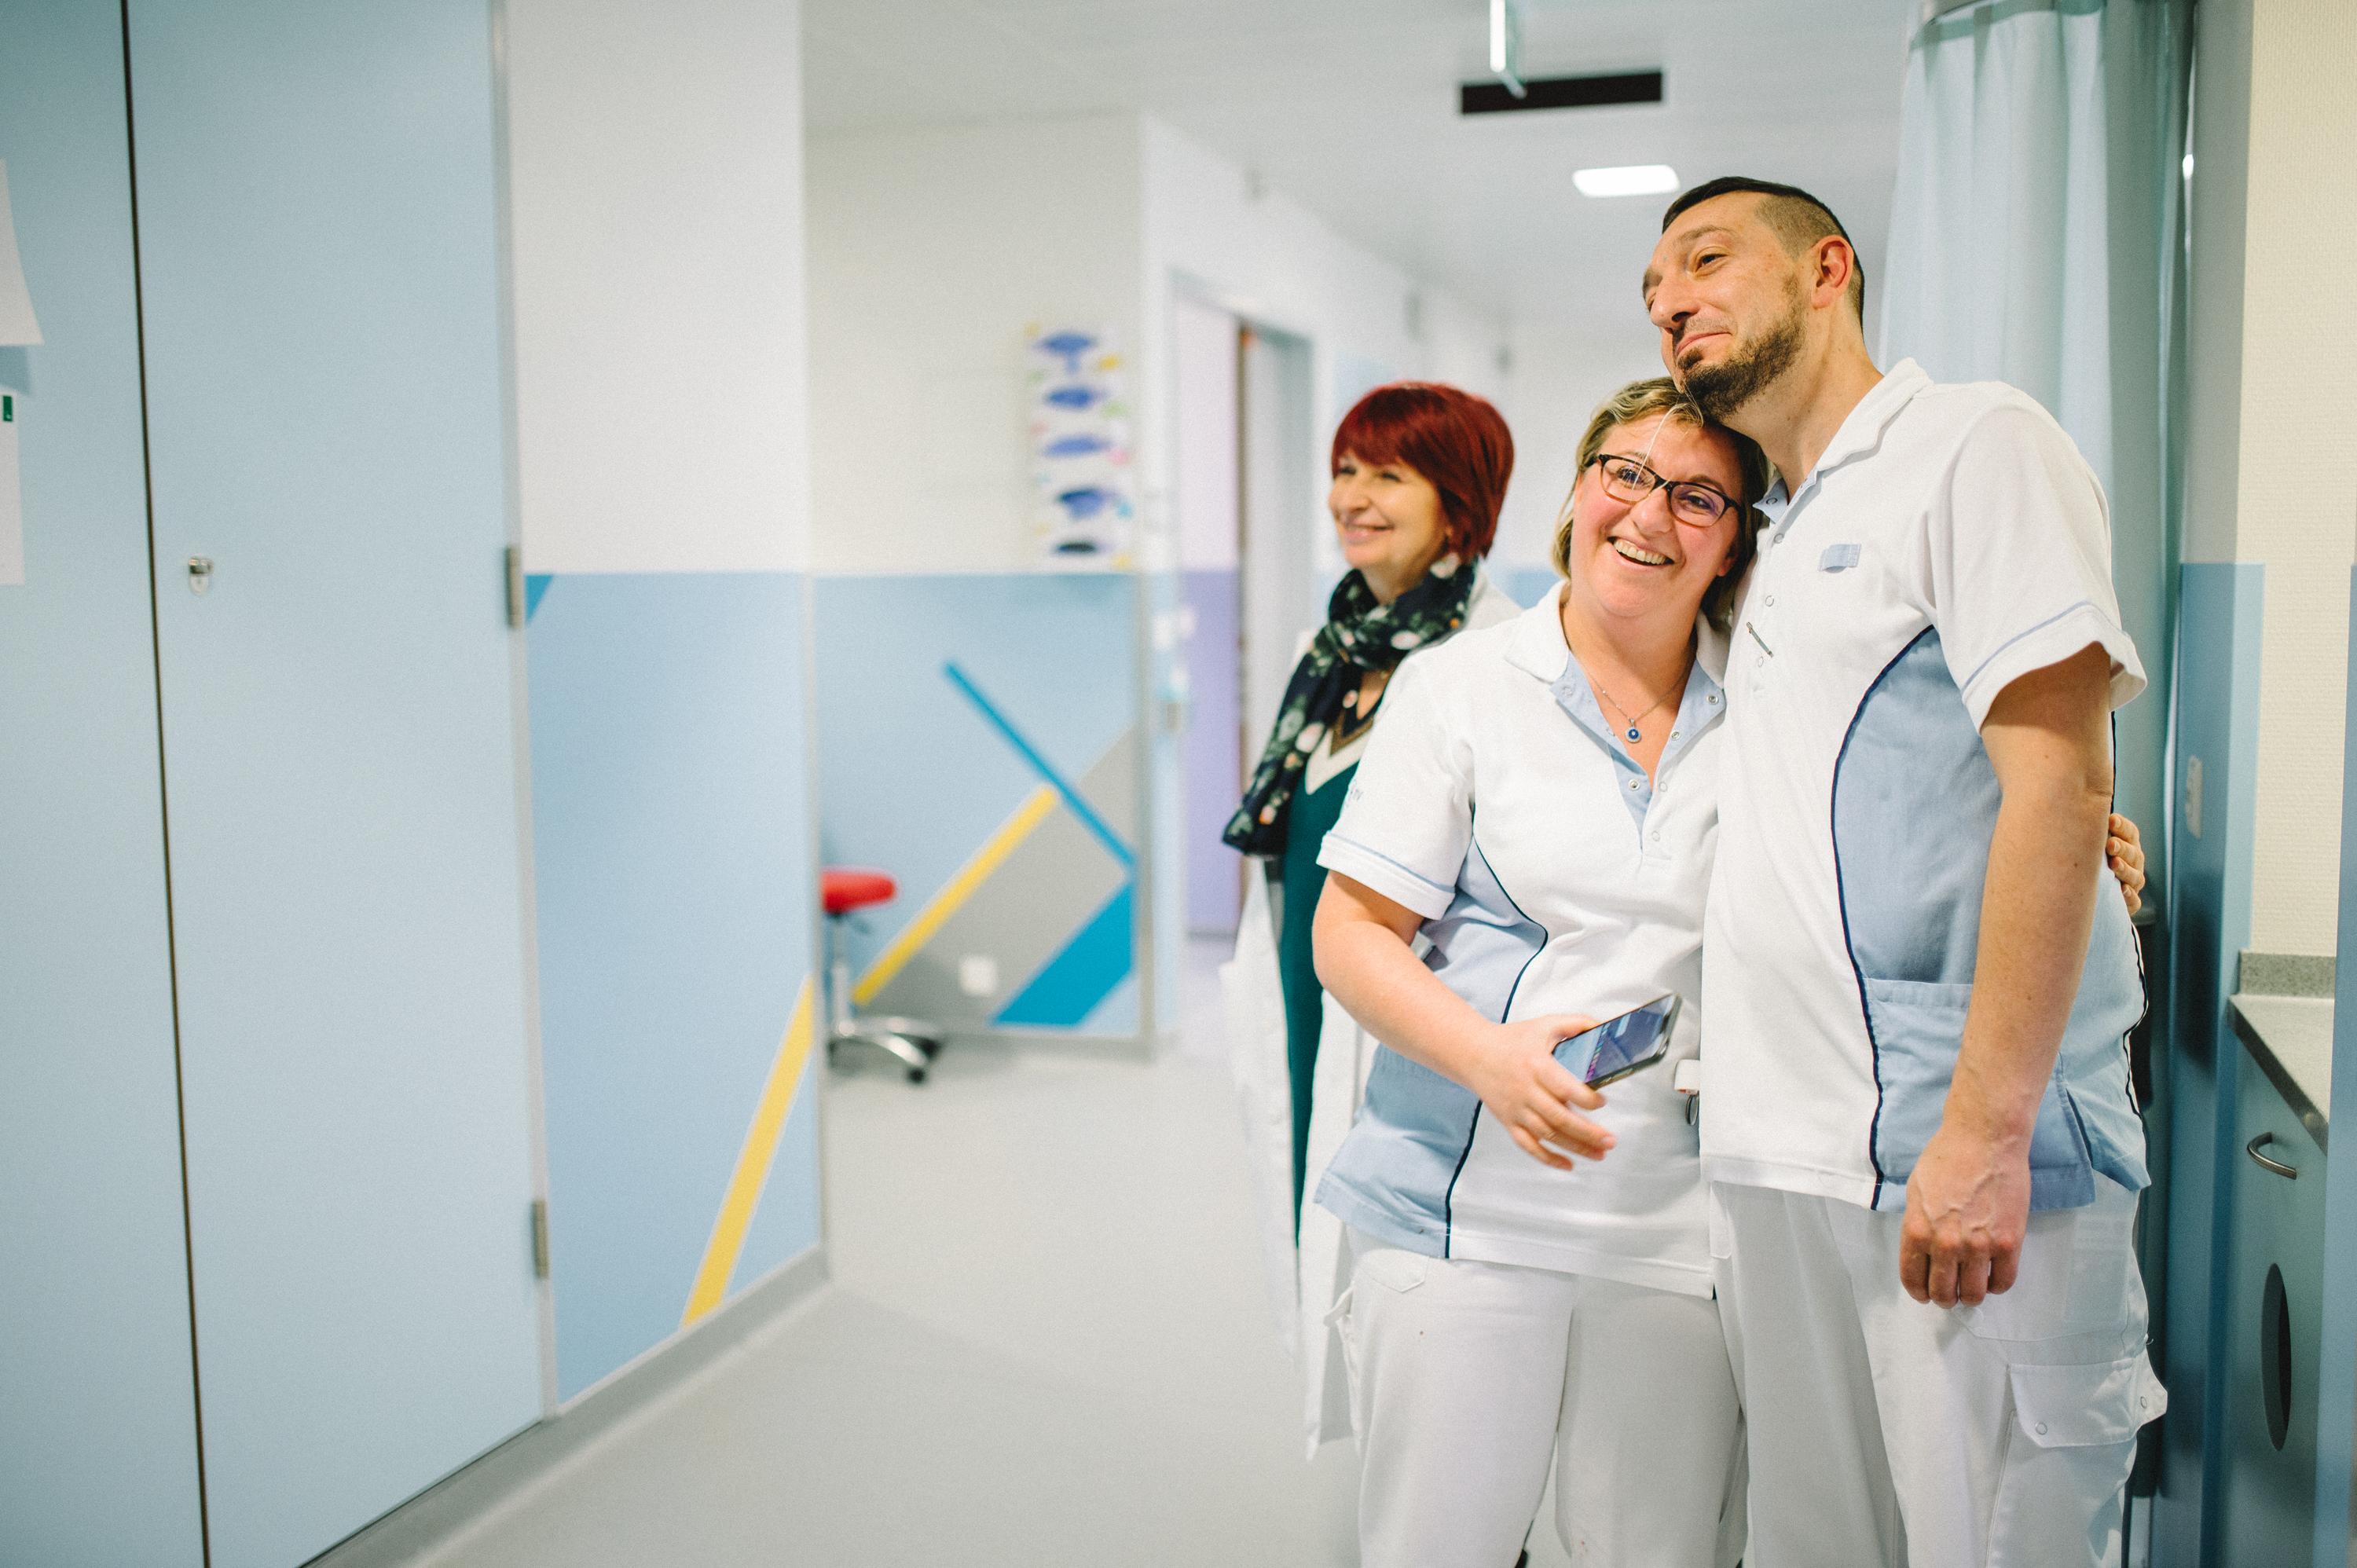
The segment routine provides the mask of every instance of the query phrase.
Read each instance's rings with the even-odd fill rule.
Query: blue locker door
[[[114,0],[0,6],[0,140],[24,266],[46,343],[0,350],[0,429],[17,441],[26,532],[27,581],[0,587],[0,1568],[197,1568],[201,1547],[140,423],[138,348],[119,9]]]
[[[289,1568],[533,1420],[540,1404],[537,1298],[529,1245],[532,1162],[516,701],[500,577],[506,526],[490,53],[482,0],[323,5],[300,0],[132,1],[129,40],[150,432],[166,787],[181,1024],[195,1311],[211,1560],[216,1568]],[[214,563],[200,596],[186,563]]]
[[[2232,1070],[2238,1074],[2234,1157],[2219,1179],[2230,1190],[2223,1343],[2222,1494],[2216,1498],[2224,1563],[2297,1567],[2311,1560],[2318,1467],[2318,1355],[2322,1303],[2328,1159],[2239,1040]],[[2288,1177],[2259,1164],[2246,1150],[2263,1133],[2271,1140],[2259,1153],[2298,1174]]]

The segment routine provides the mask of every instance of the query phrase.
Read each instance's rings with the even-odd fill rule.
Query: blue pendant
[[[1626,732],[1627,739],[1632,743],[1641,740],[1641,734],[1638,728],[1632,725]]]

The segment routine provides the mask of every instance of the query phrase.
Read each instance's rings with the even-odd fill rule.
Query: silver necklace
[[[1641,722],[1662,706],[1669,694],[1667,691],[1642,712],[1631,715],[1603,686],[1591,678],[1591,683],[1598,693],[1619,713],[1627,727],[1624,733],[1627,740],[1633,744],[1641,741]],[[1682,691],[1692,668],[1694,655],[1690,653],[1687,664],[1670,691]]]

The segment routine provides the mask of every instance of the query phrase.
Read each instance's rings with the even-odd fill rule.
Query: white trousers
[[[1554,1465],[1557,1529],[1573,1561],[1598,1568],[1728,1568],[1741,1553],[1741,1421],[1713,1301],[1549,1270],[1422,1257],[1353,1231],[1351,1288],[1337,1305],[1362,1463],[1360,1509],[1361,1562],[1365,1568],[1513,1568]]]
[[[1711,1223],[1722,1323],[1749,1423],[1749,1568],[2047,1568],[2119,1563],[2122,1497],[2140,1425],[2159,1414],[2167,1401],[2146,1357],[2147,1306],[2131,1242],[2137,1196],[2101,1176],[2093,1206],[2031,1215],[2017,1284],[1976,1307],[1942,1308],[1911,1301],[1898,1280],[1901,1215],[1769,1188],[1712,1184]]]

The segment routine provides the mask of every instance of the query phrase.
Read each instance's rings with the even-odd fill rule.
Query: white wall
[[[1156,303],[1174,289],[1198,291],[1252,320],[1304,337],[1313,344],[1314,493],[1302,505],[1321,570],[1338,573],[1340,562],[1323,521],[1325,445],[1356,388],[1351,371],[1444,381],[1493,400],[1512,429],[1518,456],[1491,559],[1501,569],[1545,565],[1556,512],[1568,491],[1577,437],[1597,403],[1627,381],[1662,373],[1652,331],[1631,286],[1627,330],[1601,338],[1509,323],[1418,281],[1328,227],[1283,193],[1260,188],[1251,175],[1150,117],[1145,122],[1146,299]],[[1165,434],[1150,426],[1140,451],[1150,498],[1172,481]],[[1157,307],[1148,303],[1146,375],[1161,385]]]
[[[1655,333],[1637,303],[1634,286],[1630,290],[1628,330],[1604,338],[1542,327],[1519,326],[1511,341],[1512,363],[1501,405],[1516,437],[1516,467],[1491,556],[1501,567],[1551,567],[1550,556],[1556,519],[1572,486],[1578,441],[1597,406],[1627,381],[1663,375]]]
[[[824,574],[1025,570],[1035,564],[1023,400],[1026,328],[1053,324],[1105,327],[1126,353],[1138,343],[1141,185],[1137,117],[1127,114],[818,135],[809,145],[813,567]]]
[[[1179,569],[1189,571],[1236,571],[1238,564],[1239,528],[1239,322],[1232,313],[1189,297],[1174,301],[1172,317],[1175,454],[1175,528]]]
[[[1314,532],[1318,563],[1329,573],[1340,565],[1323,512],[1328,441],[1357,385],[1342,385],[1352,369],[1378,371],[1383,379],[1438,379],[1502,402],[1504,324],[1418,282],[1334,231],[1294,200],[1159,121],[1146,116],[1142,129],[1145,190],[1143,273],[1145,316],[1141,375],[1153,389],[1172,385],[1168,337],[1173,296],[1190,292],[1213,300],[1252,322],[1306,338],[1313,350],[1309,428],[1316,449],[1300,504],[1304,526]],[[1147,397],[1138,450],[1150,522],[1167,520],[1174,473],[1168,398]]]
[[[1172,548],[1177,402],[1169,335],[1178,296],[1200,298],[1311,342],[1316,490],[1302,499],[1305,524],[1322,519],[1324,443],[1338,418],[1338,366],[1371,366],[1388,377],[1436,377],[1504,400],[1503,325],[1429,288],[1338,234],[1295,202],[1149,116],[1112,115],[819,134],[809,141],[813,564],[827,573],[1019,570],[1034,564],[1022,399],[1024,329],[1048,321],[1106,326],[1127,354],[1146,534]]]
[[[519,478],[525,564],[533,573],[794,570],[806,557],[802,170],[799,6],[789,0],[508,0],[505,5]]]
[[[2346,86],[2357,65],[2357,9],[2343,0],[2205,0],[2200,18],[2190,293],[2190,443],[2185,559],[2266,564],[2252,947],[2262,951],[2330,954],[2335,945],[2350,573],[2357,536],[2357,362],[2318,334],[2319,259],[2357,249],[2357,102]]]

